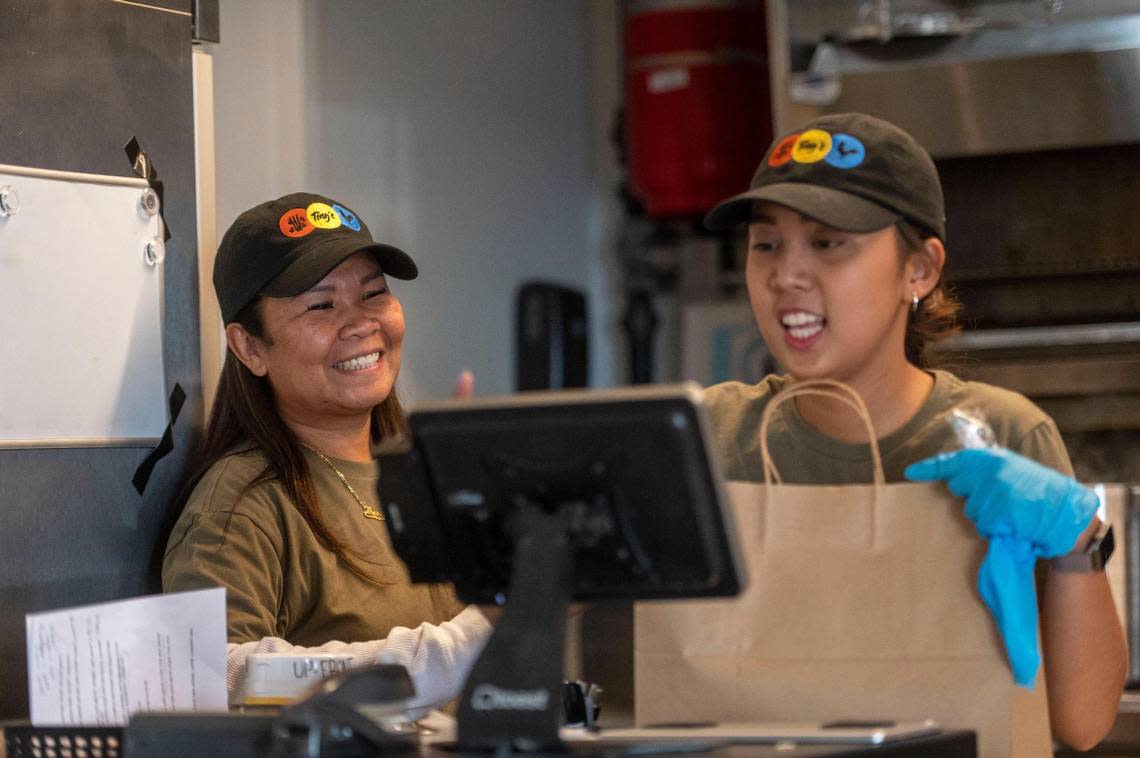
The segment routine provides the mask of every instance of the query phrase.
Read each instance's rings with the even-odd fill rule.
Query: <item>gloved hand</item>
[[[909,466],[904,473],[912,481],[945,480],[951,492],[966,499],[966,514],[984,537],[1013,536],[1029,542],[1037,556],[1047,558],[1065,554],[1071,550],[1077,539],[1088,526],[1099,505],[1096,495],[1073,479],[1007,449],[991,448],[962,450],[932,457]]]
[[[981,535],[989,540],[989,549],[978,574],[978,590],[1000,629],[1016,683],[1032,689],[1039,663],[1037,632],[1038,613],[1033,571],[1036,557],[1052,557],[1069,552],[1096,512],[1099,504],[1095,494],[1072,479],[1005,448],[967,449],[936,456],[908,466],[904,476],[914,481],[945,480],[952,493],[966,499],[965,515],[973,521]]]

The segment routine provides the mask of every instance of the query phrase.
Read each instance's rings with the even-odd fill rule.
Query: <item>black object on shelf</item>
[[[588,325],[585,295],[579,291],[553,284],[540,282],[530,282],[521,287],[516,298],[516,382],[518,390],[561,389],[584,387],[588,385]]]

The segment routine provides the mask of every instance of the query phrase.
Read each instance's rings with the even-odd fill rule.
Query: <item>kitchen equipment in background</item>
[[[516,389],[521,390],[556,389],[583,387],[588,385],[588,326],[585,295],[580,291],[545,282],[527,282],[519,290],[516,297]]]
[[[780,372],[779,367],[759,332],[752,309],[746,300],[737,298],[732,300],[696,301],[683,304],[681,310],[680,377],[685,380],[694,380],[706,386],[731,380],[752,384],[759,382],[765,375]]]
[[[1134,75],[1140,62],[1140,0],[1092,0],[1044,4],[1037,0],[1011,0],[983,3],[947,3],[940,0],[883,0],[857,3],[846,0],[768,0],[776,4],[773,15],[787,22],[773,34],[773,69],[779,78],[785,65],[787,79],[774,87],[776,110],[792,123],[778,123],[781,132],[824,112],[864,111],[886,119],[909,131],[936,158],[1140,142],[1140,77]]]
[[[624,28],[625,79],[625,135],[632,191],[651,217],[701,213],[720,200],[745,188],[772,135],[765,13],[763,0],[626,0]]]
[[[997,385],[1025,394],[1054,419],[1063,434],[1117,431],[1125,434],[1140,429],[1140,322],[971,330],[934,346],[940,361],[964,378]],[[1126,462],[1140,454],[1140,448],[1127,443],[1106,457],[1117,462],[1119,470],[1099,473],[1096,478],[1136,479]],[[1076,461],[1079,451],[1073,448],[1073,439],[1066,440]]]
[[[630,384],[643,384],[652,383],[655,379],[655,344],[659,323],[652,295],[647,289],[637,289],[629,292],[625,311],[622,321],[622,326],[627,338],[629,348]]]

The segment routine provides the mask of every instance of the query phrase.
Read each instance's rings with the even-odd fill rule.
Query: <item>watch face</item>
[[[1103,568],[1113,553],[1115,549],[1114,531],[1112,525],[1108,525],[1102,536],[1097,542],[1095,553],[1098,560],[1097,568]]]

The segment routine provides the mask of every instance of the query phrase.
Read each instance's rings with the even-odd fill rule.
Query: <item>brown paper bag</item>
[[[975,729],[982,758],[1038,758],[1052,754],[1043,676],[1032,692],[1014,685],[997,628],[976,591],[976,577],[986,546],[963,513],[962,504],[940,484],[884,484],[877,443],[872,442],[874,485],[821,486],[780,484],[767,449],[767,425],[777,405],[808,392],[829,395],[855,408],[871,428],[867,411],[853,390],[832,382],[806,382],[786,388],[769,402],[760,427],[766,484],[731,482],[727,488],[740,546],[746,558],[749,585],[737,599],[638,604],[635,611],[635,714],[638,723],[872,720],[919,721],[932,718],[945,728]]]

